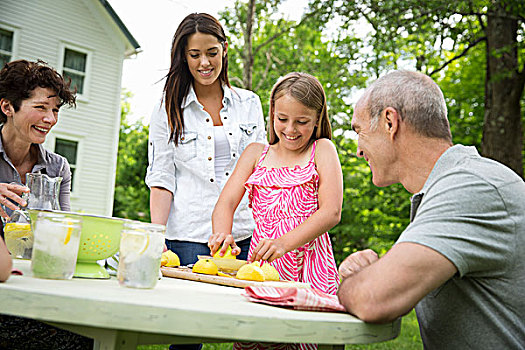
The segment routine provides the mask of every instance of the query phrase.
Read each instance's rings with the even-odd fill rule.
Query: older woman
[[[20,195],[28,190],[25,186],[17,185],[12,183],[25,184],[25,174],[33,172],[45,173],[51,177],[62,177],[59,202],[62,210],[70,210],[70,196],[71,174],[68,162],[64,157],[44,149],[42,145],[47,135],[57,122],[59,110],[63,104],[75,105],[75,97],[69,86],[58,72],[41,61],[34,62],[18,60],[6,64],[0,72],[0,123],[4,123],[0,127],[0,203],[10,210],[18,209],[16,203],[23,206],[24,202]],[[0,315],[0,348],[19,349],[92,349],[93,340],[34,320],[4,315]],[[3,241],[0,238],[0,281],[4,281],[8,278],[12,263]],[[0,208],[0,216],[8,217],[8,213]]]
[[[24,60],[18,60],[6,64],[0,72],[0,132],[0,203],[12,210],[18,209],[14,203],[25,205],[20,195],[28,190],[25,186],[25,174],[33,172],[41,172],[53,177],[59,176],[63,178],[61,185],[59,203],[62,210],[70,210],[70,196],[71,174],[68,162],[64,157],[44,149],[42,145],[47,135],[58,121],[58,112],[63,104],[75,105],[75,97],[69,86],[58,72],[41,61],[31,62]],[[0,207],[0,216],[9,217],[7,213]]]

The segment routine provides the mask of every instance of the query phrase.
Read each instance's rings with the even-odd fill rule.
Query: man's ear
[[[396,109],[395,109],[391,107],[388,107],[383,110],[384,116],[384,123],[385,130],[390,136],[393,139],[396,135],[399,129],[400,117],[400,116]]]

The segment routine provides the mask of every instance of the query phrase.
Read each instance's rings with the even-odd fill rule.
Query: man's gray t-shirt
[[[396,243],[407,242],[422,244],[442,254],[456,266],[458,272],[455,276],[421,300],[416,307],[423,344],[430,349],[525,349],[525,183],[517,174],[499,163],[480,156],[474,147],[456,145],[447,150],[438,160],[420,193],[412,198],[412,222],[402,234]]]

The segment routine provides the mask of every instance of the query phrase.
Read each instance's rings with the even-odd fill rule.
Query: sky
[[[133,121],[143,118],[143,123],[148,124],[151,112],[155,104],[161,97],[163,85],[163,78],[167,72],[170,64],[170,54],[172,38],[179,24],[186,15],[196,12],[206,12],[216,17],[223,8],[232,6],[235,0],[152,0],[148,1],[136,0],[108,0],[111,5],[141,47],[142,52],[124,61],[122,80],[122,87],[134,95],[129,101],[131,105],[128,120]],[[298,20],[307,4],[307,0],[286,0],[281,8],[286,18]]]

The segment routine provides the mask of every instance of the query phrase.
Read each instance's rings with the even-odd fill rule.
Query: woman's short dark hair
[[[23,100],[30,98],[32,91],[38,87],[51,89],[57,94],[61,101],[60,106],[67,104],[74,107],[76,101],[75,92],[70,90],[70,81],[66,82],[62,76],[54,69],[41,60],[35,62],[24,60],[16,60],[5,64],[0,73],[0,100],[5,99],[9,101],[16,112],[20,107]],[[6,122],[7,117],[0,109],[0,123]]]

